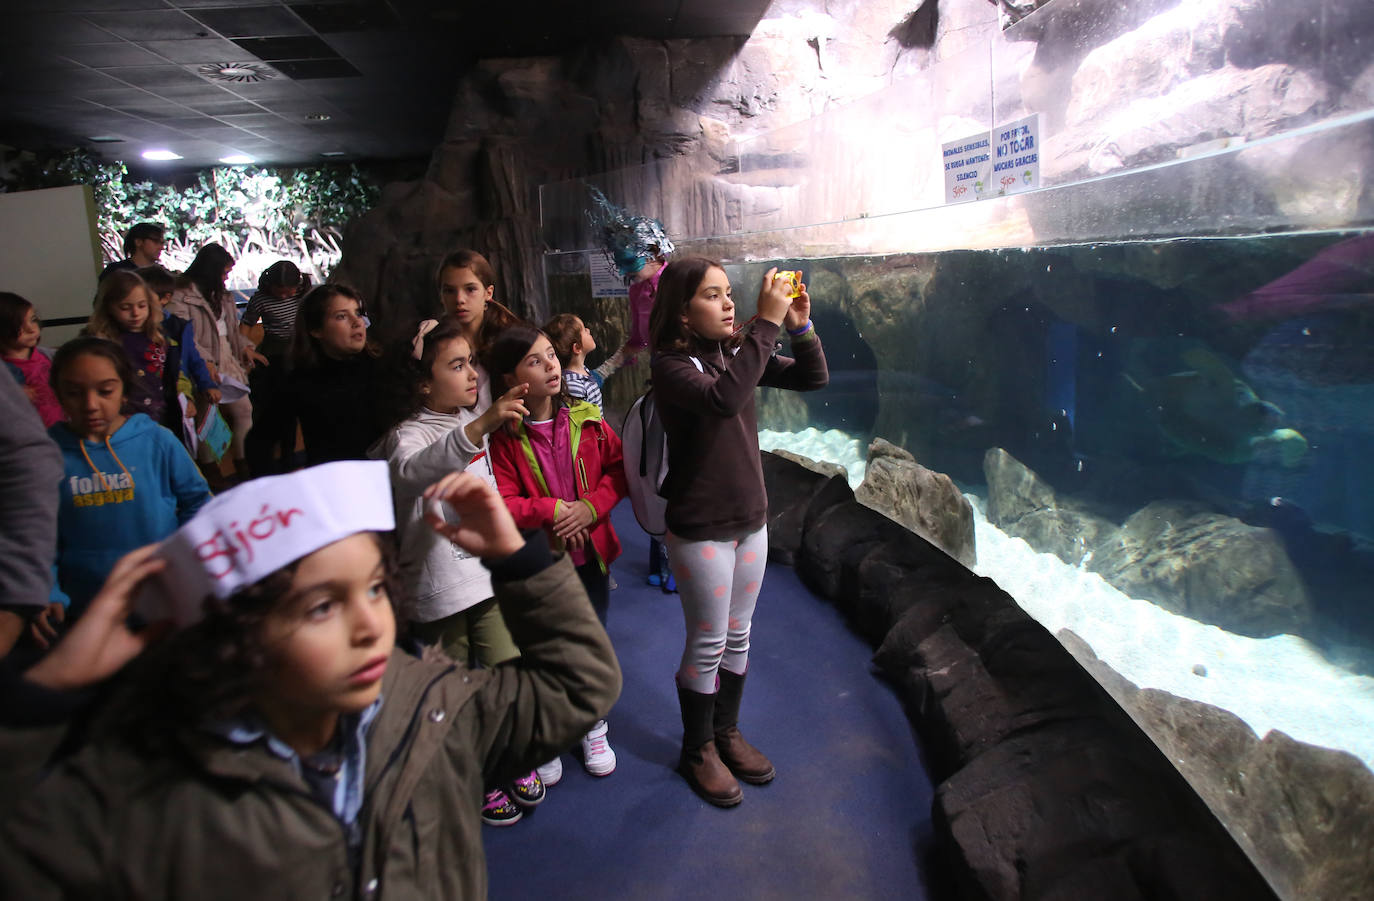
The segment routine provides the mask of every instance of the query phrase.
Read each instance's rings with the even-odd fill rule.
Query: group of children
[[[46,376],[61,413],[49,431],[63,453],[56,584],[71,596],[62,640],[19,679],[30,693],[95,685],[136,657],[103,729],[60,765],[0,830],[0,866],[68,892],[118,883],[141,895],[203,894],[222,871],[240,893],[254,879],[290,878],[294,895],[408,885],[429,897],[481,896],[486,884],[474,823],[513,824],[563,775],[558,754],[580,738],[584,768],[599,777],[616,769],[605,717],[619,690],[619,674],[605,631],[611,565],[622,549],[609,515],[627,490],[620,439],[601,414],[599,385],[625,351],[593,373],[584,364],[596,341],[581,319],[563,314],[537,329],[494,300],[495,273],[482,255],[463,250],[443,260],[436,280],[442,312],[386,353],[370,338],[360,296],[344,285],[321,284],[299,300],[289,338],[281,332],[266,366],[289,360],[293,374],[282,386],[299,418],[309,469],[243,484],[213,499],[186,450],[152,415],[169,407],[166,347],[195,344],[161,317],[156,295],[110,285],[108,311],[92,319],[91,334],[60,347]],[[678,771],[706,801],[725,808],[741,802],[738,780],[762,785],[774,777],[773,765],[737,729],[752,617],[767,556],[766,511],[752,394],[758,384],[813,391],[828,380],[804,285],[794,297],[770,270],[760,291],[756,318],[738,325],[725,270],[707,259],[660,260],[647,341],[669,449],[667,544],[681,593],[687,640],[676,676],[684,733]],[[162,643],[148,613],[130,618],[135,599],[166,569],[210,572],[203,620]],[[171,841],[191,856],[118,852],[171,820],[197,824]],[[187,530],[205,539],[176,562],[178,543],[143,547]],[[3,350],[40,351],[25,325]],[[93,842],[52,861],[68,832]],[[779,356],[774,342],[786,326],[797,357]],[[418,656],[394,648],[399,636],[427,649]],[[286,537],[294,520],[328,524]]]

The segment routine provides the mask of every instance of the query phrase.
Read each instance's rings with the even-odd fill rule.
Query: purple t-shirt
[[[533,453],[543,475],[549,491],[549,496],[576,503],[577,496],[571,460],[569,416],[565,408],[558,411],[555,419],[539,422],[526,420],[525,424]],[[584,550],[570,551],[573,563],[580,566],[588,560]]]

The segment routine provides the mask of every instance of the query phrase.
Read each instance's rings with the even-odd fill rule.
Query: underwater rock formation
[[[799,464],[811,471],[827,477],[838,477],[847,480],[848,474],[846,468],[839,464],[826,461],[817,461],[800,454],[783,449],[765,449],[779,457]]]
[[[1003,449],[994,448],[985,453],[984,471],[988,486],[988,520],[1006,532],[1022,538],[1038,551],[1053,554],[1071,565],[1079,565],[1102,544],[1113,539],[1118,531],[1116,523],[1068,500],[1061,500],[1049,484]]]
[[[1238,634],[1261,638],[1284,633],[1301,634],[1311,624],[1313,613],[1309,595],[1279,536],[1270,529],[1252,527],[1235,518],[1218,514],[1193,501],[1155,501],[1131,516],[1112,540],[1102,543],[1087,566],[1129,596],[1145,598],[1194,620],[1211,623]]]
[[[881,438],[877,438],[870,444],[864,480],[854,494],[858,501],[890,517],[945,551],[965,566],[972,568],[977,562],[972,507],[949,477],[921,466],[909,452]]]
[[[1374,774],[1353,754],[1301,743],[1276,730],[1259,739],[1246,723],[1227,710],[1153,689],[1141,690],[1100,661],[1082,638],[1066,629],[1057,635],[1072,654],[1146,730],[1246,850],[1281,896],[1296,899],[1352,899],[1365,897],[1374,881],[1374,846],[1362,839],[1374,817]]]
[[[988,521],[1042,552],[1052,553],[1072,565],[1085,565],[1121,591],[1189,617],[1245,636],[1262,637],[1283,633],[1300,634],[1313,622],[1312,604],[1299,573],[1288,556],[1281,538],[1270,529],[1258,528],[1189,501],[1154,501],[1133,514],[1120,526],[1085,507],[1058,496],[1050,486],[1004,450],[993,447],[984,457],[984,470],[989,488]]]

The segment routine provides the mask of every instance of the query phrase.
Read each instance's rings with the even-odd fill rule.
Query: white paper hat
[[[201,619],[204,599],[210,595],[222,600],[292,562],[345,537],[362,531],[389,531],[395,527],[388,467],[384,461],[342,461],[315,466],[295,473],[253,480],[213,498],[188,522],[161,544],[157,555],[168,562],[160,577],[147,581],[136,602],[135,610],[149,622],[171,618],[179,628]]]

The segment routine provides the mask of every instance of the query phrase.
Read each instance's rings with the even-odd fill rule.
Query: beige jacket
[[[175,291],[166,309],[174,314],[188,320],[193,324],[196,345],[203,359],[212,364],[222,373],[246,383],[245,358],[249,343],[239,330],[239,321],[236,308],[230,296],[226,293],[221,310],[217,312],[195,285],[191,284]],[[225,324],[225,335],[220,334],[219,321]]]

